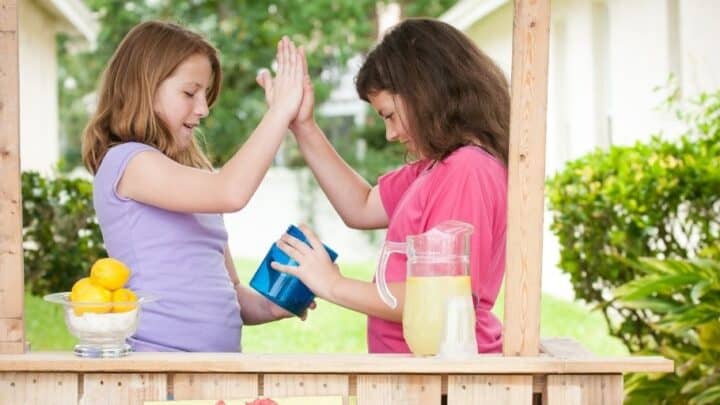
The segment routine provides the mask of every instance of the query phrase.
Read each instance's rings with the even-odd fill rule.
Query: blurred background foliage
[[[720,91],[715,90],[690,101],[676,99],[677,92],[670,92],[669,106],[684,125],[684,135],[671,140],[658,136],[631,146],[613,146],[607,150],[598,150],[571,162],[548,181],[548,197],[553,217],[550,227],[560,242],[560,269],[570,275],[576,297],[603,311],[610,334],[621,339],[631,353],[661,354],[675,361],[677,372],[673,374],[637,374],[628,376],[626,382],[627,404],[720,404],[720,188]]]
[[[96,49],[90,52],[73,49],[73,43],[66,37],[59,38],[60,56],[60,115],[64,168],[69,171],[80,164],[80,136],[93,106],[93,93],[106,63],[122,38],[133,25],[149,19],[159,19],[177,22],[205,35],[220,51],[224,76],[223,91],[211,113],[201,124],[205,148],[214,164],[219,167],[233,154],[255,127],[265,110],[263,93],[255,81],[257,70],[272,65],[277,42],[284,34],[306,47],[310,71],[314,81],[318,106],[327,99],[338,77],[322,73],[332,69],[343,69],[349,57],[367,52],[377,37],[377,0],[287,0],[265,1],[222,0],[184,1],[154,0],[130,0],[126,1],[84,0],[97,15],[101,26]],[[371,118],[367,124],[347,129],[346,135],[332,139],[343,156],[371,181],[381,172],[402,163],[403,154],[401,150],[385,143],[382,123]],[[436,17],[454,4],[455,0],[400,1],[403,17],[421,16]],[[288,166],[300,166],[302,162],[290,147],[290,158],[284,160]],[[332,128],[333,122],[319,117],[320,124]],[[364,149],[358,153],[358,145]]]
[[[648,374],[633,374],[626,377],[625,387],[628,394],[625,404],[680,404],[707,405],[720,403],[720,261],[700,258],[691,260],[675,260],[643,259],[627,263],[637,270],[640,277],[614,290],[620,305],[626,308],[644,311],[653,315],[648,324],[653,331],[668,337],[658,348],[642,352],[646,354],[659,353],[675,362],[676,373]],[[712,255],[710,249],[704,253]]]

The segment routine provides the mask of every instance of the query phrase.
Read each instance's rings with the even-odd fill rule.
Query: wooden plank
[[[17,32],[18,28],[17,0],[0,0],[0,32],[5,31],[12,31]]]
[[[264,390],[263,395],[267,397],[284,396],[320,396],[339,395],[343,396],[343,404],[347,405],[350,393],[349,382],[349,377],[346,375],[322,374],[266,374],[264,377]]]
[[[614,374],[610,375],[550,375],[547,379],[547,404],[552,405],[622,405],[624,396],[623,389],[623,378],[621,374]]]
[[[448,404],[478,404],[482,403],[493,404],[521,404],[531,405],[533,396],[533,375],[508,375],[504,376],[484,375],[450,375],[448,379]]]
[[[0,76],[0,335],[11,339],[8,344],[0,345],[0,353],[22,353],[24,349],[23,297],[22,207],[21,200],[19,142],[19,93],[18,34],[17,30],[18,16],[16,0],[0,0]],[[17,322],[21,323],[17,330]]]
[[[24,324],[22,319],[4,318],[0,324],[0,342],[7,342],[16,343],[22,340]]]
[[[511,113],[508,176],[508,202],[503,349],[505,356],[537,356],[539,347],[540,315],[540,296],[544,202],[545,146],[550,0],[515,0],[511,89]]]
[[[76,405],[78,401],[78,375],[70,373],[0,373],[0,404],[44,405],[50,403],[60,405]]]
[[[9,353],[23,353],[26,345],[22,342],[0,342],[0,354]],[[44,370],[40,369],[39,372]]]
[[[541,352],[556,358],[567,359],[573,359],[594,358],[598,356],[591,352],[581,344],[573,339],[569,338],[550,338],[546,339],[542,339],[540,346]]]
[[[441,377],[430,375],[362,375],[357,377],[357,405],[439,405],[441,401]]]
[[[93,405],[97,404],[112,405],[142,405],[145,400],[167,400],[167,375],[152,373],[130,374],[115,374],[101,373],[99,374],[87,374],[83,375],[82,393],[79,405]],[[105,359],[96,362],[103,363]]]
[[[229,399],[245,397],[256,397],[259,395],[258,388],[258,374],[245,374],[207,373],[199,374],[181,373],[173,375],[173,390],[174,398],[178,400],[207,399]]]
[[[21,355],[12,354],[0,356],[0,371],[58,371],[81,372],[139,372],[280,373],[308,374],[315,373],[362,374],[531,374],[607,374],[631,372],[674,372],[673,362],[658,356],[605,357],[586,359],[559,359],[544,355],[536,357],[505,357],[501,355],[476,355],[463,360],[445,360],[434,358],[418,358],[407,355],[360,354],[278,354],[234,353],[135,353],[123,358],[96,361],[80,358],[68,352],[31,352]]]

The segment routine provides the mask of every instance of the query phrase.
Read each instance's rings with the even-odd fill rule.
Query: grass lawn
[[[243,351],[271,353],[326,352],[366,352],[365,316],[326,302],[319,300],[317,309],[311,312],[307,321],[303,322],[298,319],[290,319],[257,326],[243,327]],[[605,355],[620,355],[628,353],[618,339],[609,336],[601,313],[591,311],[584,306],[543,295],[541,333],[543,337],[564,336],[576,338],[595,353]],[[25,294],[25,307],[27,340],[31,342],[31,350],[71,350],[76,341],[66,330],[60,305],[46,303],[40,298]],[[374,264],[340,265],[344,275],[370,281],[374,268]],[[260,260],[241,259],[236,261],[240,279],[247,284]],[[502,296],[496,304],[495,313],[502,319]]]

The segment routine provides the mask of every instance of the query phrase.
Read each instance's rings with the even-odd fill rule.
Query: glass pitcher
[[[376,286],[383,301],[392,308],[397,307],[397,300],[388,289],[385,276],[388,257],[394,253],[406,254],[407,258],[407,273],[403,314],[403,329],[404,337],[414,355],[434,355],[438,353],[447,314],[449,297],[462,297],[471,298],[471,283],[469,273],[470,247],[470,236],[473,231],[473,225],[453,220],[442,222],[423,234],[407,236],[407,242],[397,242],[385,241],[376,275]],[[460,314],[475,326],[475,310]]]

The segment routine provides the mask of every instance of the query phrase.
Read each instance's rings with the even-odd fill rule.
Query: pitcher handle
[[[406,248],[406,243],[402,242],[396,242],[386,241],[383,247],[380,260],[376,272],[376,288],[383,302],[393,309],[397,307],[397,299],[393,296],[388,287],[385,276],[386,276],[386,266],[390,255],[394,253],[400,253],[405,254]]]

